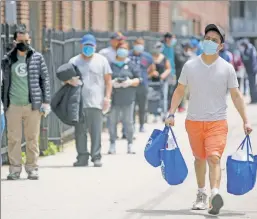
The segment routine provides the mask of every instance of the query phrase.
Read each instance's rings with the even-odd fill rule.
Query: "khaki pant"
[[[37,168],[37,163],[39,155],[39,148],[38,144],[39,140],[39,136],[41,117],[39,110],[33,111],[32,112],[31,105],[21,106],[10,105],[6,113],[7,123],[8,152],[8,154],[10,165],[10,173],[17,172],[21,172],[22,168],[21,146],[22,134],[22,123],[23,121],[24,132],[26,143],[26,161],[25,168],[27,172]]]

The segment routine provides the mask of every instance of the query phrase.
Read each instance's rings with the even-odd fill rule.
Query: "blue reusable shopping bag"
[[[188,169],[183,157],[179,148],[174,134],[172,129],[170,128],[172,135],[173,138],[176,145],[176,148],[171,150],[165,148],[161,150],[161,169],[163,177],[169,185],[177,185],[183,183],[186,178],[188,174]]]
[[[253,156],[251,144],[249,135],[247,135],[239,147],[238,150],[243,150],[245,145],[247,148],[247,161],[243,161],[235,160],[232,159],[232,156],[228,156],[226,165],[227,167],[227,192],[234,195],[243,195],[250,191],[254,188],[256,182],[257,164],[257,156]],[[249,161],[249,157],[253,157],[253,161]]]
[[[161,165],[160,152],[161,149],[165,148],[166,144],[167,144],[169,128],[166,125],[163,131],[156,129],[154,129],[146,145],[144,152],[145,159],[146,159],[148,163],[154,167],[157,167]]]

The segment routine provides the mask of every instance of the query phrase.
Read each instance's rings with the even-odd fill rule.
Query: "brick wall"
[[[108,31],[108,18],[109,14],[108,1],[72,1],[59,1],[47,0],[41,2],[41,20],[40,24],[42,27],[60,29],[66,31],[72,28],[77,29],[89,29],[90,27],[95,30],[104,31]],[[150,1],[123,1],[127,3],[127,30],[134,30],[142,31],[150,30],[150,10]],[[151,22],[156,22],[156,30],[163,32],[170,31],[170,3],[167,1],[160,1],[159,4],[158,20]],[[18,23],[24,23],[29,28],[29,0],[17,1],[17,15]],[[119,26],[120,22],[120,1],[114,1],[114,30],[117,31],[121,28]],[[136,21],[133,23],[133,5],[136,5]],[[2,16],[4,11],[2,7]],[[134,24],[136,25],[134,29]]]

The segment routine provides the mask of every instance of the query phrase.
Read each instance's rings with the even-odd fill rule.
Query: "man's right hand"
[[[152,76],[156,77],[160,76],[159,75],[158,71],[153,71],[152,74]]]
[[[169,114],[167,118],[165,120],[165,124],[168,126],[174,126],[175,125],[174,114]]]
[[[69,84],[75,87],[82,84],[82,83],[79,78],[80,78],[78,75],[77,77],[73,77],[73,78],[65,82],[65,84]]]

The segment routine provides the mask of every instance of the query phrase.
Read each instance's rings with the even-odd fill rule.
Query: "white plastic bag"
[[[243,161],[248,161],[247,156],[247,152],[244,148],[243,150],[239,149],[240,150],[237,150],[234,154],[233,153],[231,158],[234,160]],[[250,155],[249,157],[249,161],[253,161],[253,159]]]
[[[169,135],[167,146],[166,150],[173,150],[177,148],[175,147],[177,147],[174,139],[172,135]]]

